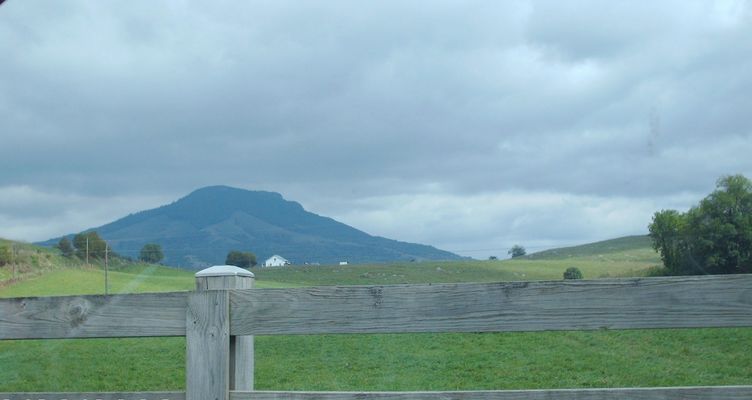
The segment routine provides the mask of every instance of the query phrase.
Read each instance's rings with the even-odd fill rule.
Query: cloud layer
[[[371,4],[347,2],[176,2],[156,3],[68,1],[61,3],[11,0],[0,6],[0,139],[0,235],[35,241],[88,227],[181,196],[202,185],[219,184],[278,191],[317,212],[334,217],[374,234],[427,243],[477,257],[522,242],[541,247],[643,232],[652,212],[663,207],[686,208],[711,190],[717,177],[735,172],[752,176],[752,73],[752,7],[748,1],[638,3],[581,1],[380,2]]]

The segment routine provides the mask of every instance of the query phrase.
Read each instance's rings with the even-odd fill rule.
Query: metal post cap
[[[247,270],[240,268],[236,266],[228,265],[216,265],[197,272],[194,277],[205,277],[228,276],[241,276],[254,278],[254,274]]]

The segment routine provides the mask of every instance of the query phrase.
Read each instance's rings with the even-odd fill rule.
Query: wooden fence
[[[639,400],[696,399],[752,399],[752,386],[466,391],[442,392],[292,392],[252,390],[252,335],[278,335],[356,333],[454,332],[484,332],[715,327],[752,327],[752,275],[617,279],[573,281],[322,287],[286,289],[226,289],[230,287],[249,287],[226,280],[214,285],[200,279],[196,292],[94,296],[16,298],[0,300],[0,340],[26,339],[177,336],[186,336],[186,392],[72,393],[0,393],[0,400],[43,399],[47,400],[120,399],[168,400],[375,399],[488,399],[499,400],[562,399],[566,400],[623,399]]]

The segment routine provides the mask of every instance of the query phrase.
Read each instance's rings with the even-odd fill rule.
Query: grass
[[[1,290],[0,297],[43,296],[49,296],[79,294],[104,294],[105,272],[99,268],[78,268],[54,269],[43,275],[35,276]],[[195,285],[192,274],[177,269],[140,264],[136,264],[121,270],[108,271],[109,293],[126,293],[149,292],[180,291],[192,290]]]
[[[447,390],[651,386],[744,384],[752,381],[752,357],[740,350],[752,336],[752,331],[739,329],[703,329],[695,330],[564,332],[473,334],[354,335],[263,338],[257,340],[258,389],[303,390]]]
[[[751,329],[694,329],[690,330],[661,330],[471,334],[330,335],[256,337],[256,388],[262,390],[444,390],[603,387],[633,387],[708,385],[739,385],[752,383],[752,354],[745,350],[752,339]],[[0,342],[0,391],[94,391],[179,390],[184,388],[185,341],[181,338],[42,340]]]
[[[691,329],[675,330],[454,334],[256,336],[256,388],[279,390],[445,390],[653,386],[718,385],[752,384],[752,353],[746,351],[752,341],[752,329]],[[185,342],[183,338],[147,338],[139,339],[40,340],[0,341],[0,391],[99,391],[178,390],[184,387]],[[346,284],[373,284],[558,279],[568,266],[578,266],[587,278],[642,275],[647,267],[658,263],[655,253],[646,248],[624,246],[616,249],[596,248],[569,256],[514,259],[505,261],[470,261],[347,266],[293,267],[255,270],[258,287],[275,287]],[[0,289],[0,297],[102,293],[104,273],[99,269],[58,267]],[[193,290],[193,272],[147,265],[131,265],[109,273],[112,293]]]

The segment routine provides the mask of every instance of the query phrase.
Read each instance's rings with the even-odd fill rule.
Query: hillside
[[[222,264],[229,250],[253,251],[260,262],[274,254],[280,254],[295,264],[314,263],[329,264],[344,261],[352,263],[377,262],[404,260],[448,260],[461,258],[455,254],[425,245],[403,242],[371,235],[330,218],[306,211],[299,203],[286,200],[278,193],[246,190],[222,186],[213,186],[199,189],[171,204],[130,215],[108,224],[90,229],[95,230],[120,254],[135,257],[145,243],[159,243],[165,254],[164,264],[191,269],[199,269],[209,265]],[[60,238],[54,238],[40,244],[53,246]]]
[[[636,235],[617,238],[575,246],[552,249],[530,254],[523,258],[534,260],[568,259],[574,257],[597,258],[601,258],[611,254],[628,252],[637,257],[641,256],[657,260],[657,254],[652,248],[652,243],[650,238],[646,235]]]
[[[63,257],[55,250],[38,246],[32,244],[9,240],[0,238],[0,252],[8,252],[9,259],[7,263],[0,264],[0,287],[7,285],[18,280],[23,280],[46,272],[61,267],[77,266],[81,263],[75,259],[67,259]]]

